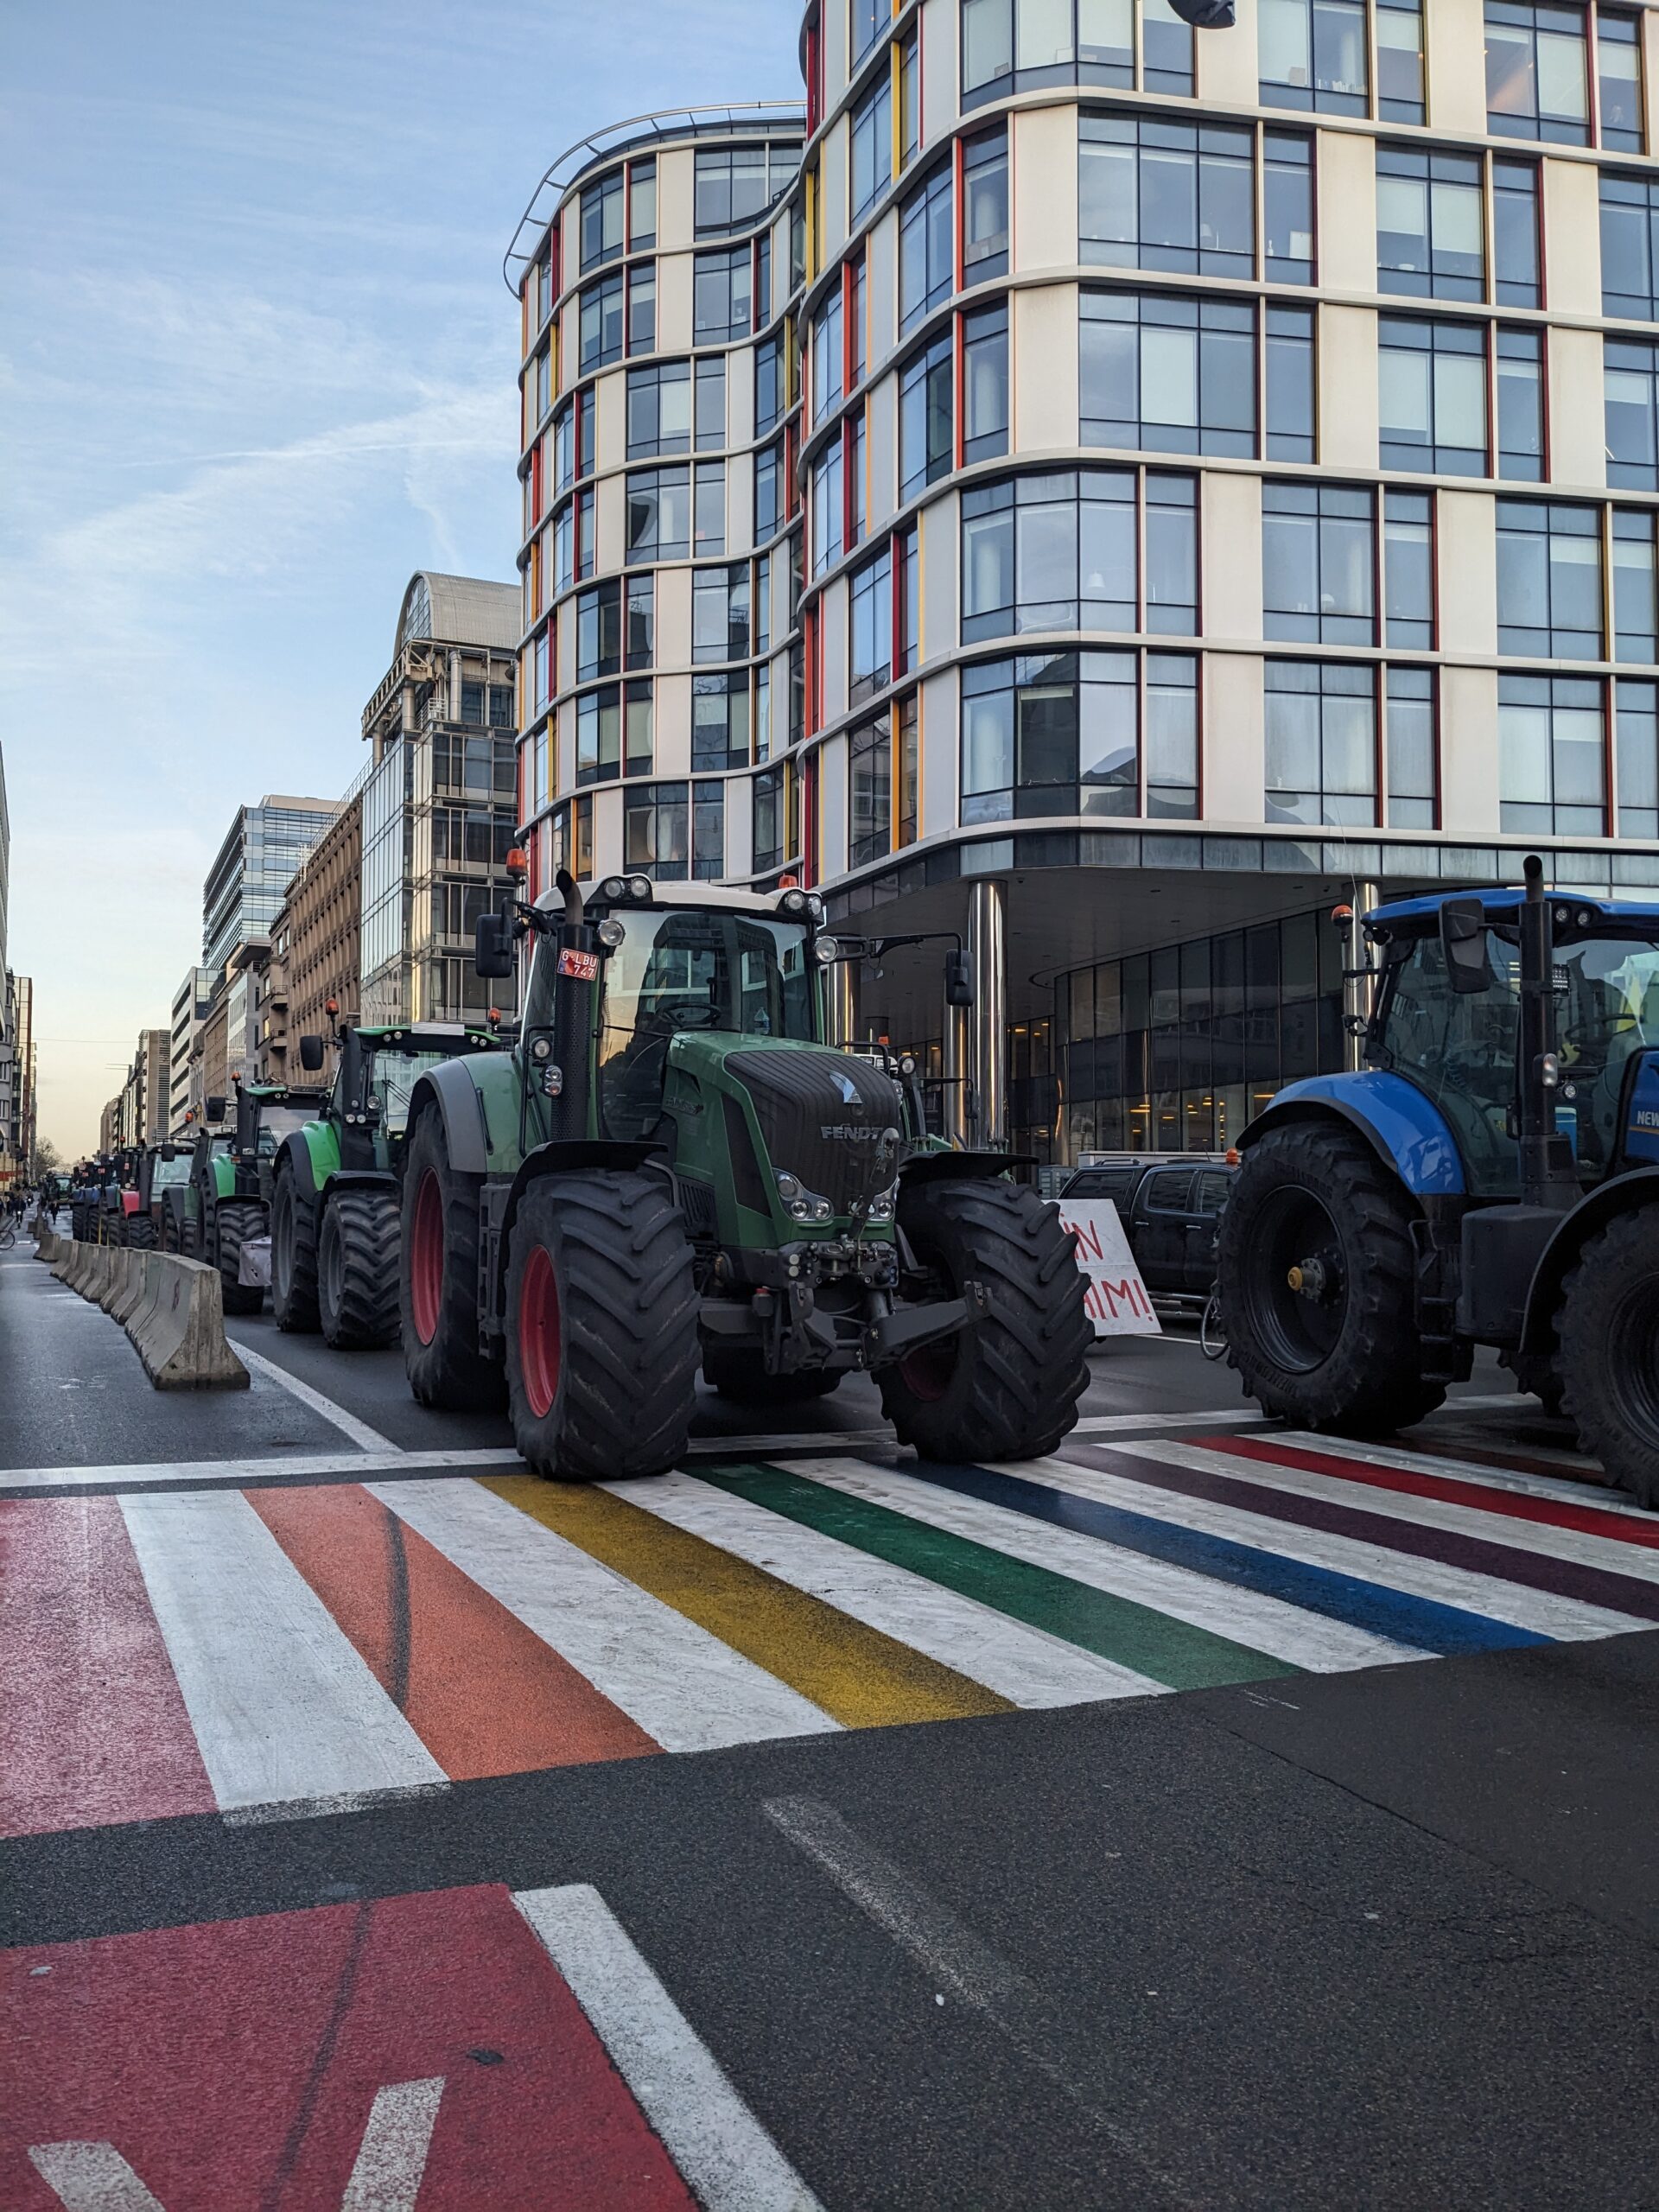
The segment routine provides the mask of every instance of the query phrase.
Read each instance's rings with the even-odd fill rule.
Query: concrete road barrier
[[[106,1280],[99,1290],[97,1301],[105,1313],[111,1313],[117,1303],[127,1292],[130,1281],[132,1264],[137,1255],[124,1247],[109,1249]]]
[[[146,1263],[150,1255],[140,1250],[130,1254],[130,1263],[125,1287],[108,1309],[111,1318],[125,1328],[143,1302],[149,1287],[149,1274]]]
[[[128,1330],[148,1374],[157,1389],[247,1388],[249,1374],[225,1337],[221,1281],[216,1268],[165,1254],[143,1254],[146,1278],[156,1269],[155,1286],[135,1312]]]
[[[49,1265],[55,1262],[58,1255],[59,1241],[54,1231],[48,1228],[41,1228],[37,1236],[36,1257]]]

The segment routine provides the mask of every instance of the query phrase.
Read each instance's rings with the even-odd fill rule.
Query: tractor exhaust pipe
[[[1555,1114],[1560,1070],[1556,1048],[1552,907],[1545,893],[1543,862],[1538,855],[1529,855],[1523,864],[1525,894],[1520,917],[1521,988],[1519,1078],[1519,1130],[1523,1203],[1561,1209],[1577,1199],[1577,1182],[1571,1159],[1561,1160]]]

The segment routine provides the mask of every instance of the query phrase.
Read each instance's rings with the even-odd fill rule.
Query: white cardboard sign
[[[1090,1281],[1085,1302],[1096,1338],[1122,1335],[1141,1336],[1161,1334],[1161,1328],[1129,1248],[1117,1209],[1109,1199],[1058,1204],[1062,1224],[1077,1237],[1078,1266]]]

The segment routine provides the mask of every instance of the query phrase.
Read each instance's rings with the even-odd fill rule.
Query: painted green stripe
[[[1187,1689],[1299,1675],[1306,1670],[1242,1643],[906,1516],[770,1465],[698,1465],[699,1479],[1173,1688]]]

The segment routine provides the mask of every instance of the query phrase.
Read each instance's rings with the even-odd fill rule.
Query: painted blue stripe
[[[922,1462],[903,1470],[935,1485],[1294,1605],[1439,1655],[1548,1644],[1549,1637],[1466,1610],[1415,1596],[1376,1583],[1028,1480],[1000,1469]]]

